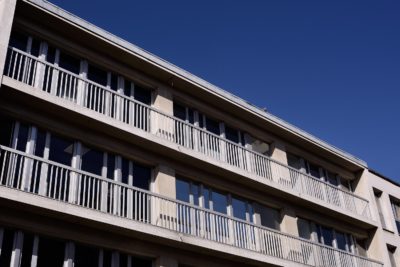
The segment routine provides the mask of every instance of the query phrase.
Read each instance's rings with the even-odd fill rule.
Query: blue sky
[[[236,1],[218,0],[186,1],[182,0],[158,1],[126,1],[118,0],[76,1],[50,0],[55,4],[187,70],[196,75],[261,107],[266,107],[268,111],[320,138],[368,162],[369,166],[400,183],[400,1],[396,0],[347,0],[328,1],[312,0],[264,0]]]

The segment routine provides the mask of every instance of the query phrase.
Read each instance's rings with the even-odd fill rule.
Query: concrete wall
[[[8,47],[11,30],[12,24],[13,22],[16,5],[17,0],[0,0],[0,23],[1,27],[0,36],[0,88],[1,84],[4,70],[4,66]]]

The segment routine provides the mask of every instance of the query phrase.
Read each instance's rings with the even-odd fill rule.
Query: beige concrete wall
[[[3,75],[6,56],[8,47],[11,30],[11,27],[13,22],[16,5],[17,0],[0,0],[0,23],[1,27],[0,34],[0,88],[1,84]]]

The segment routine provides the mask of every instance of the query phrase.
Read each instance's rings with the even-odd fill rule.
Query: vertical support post
[[[223,140],[219,140],[219,145],[220,151],[218,157],[222,161],[229,163],[229,158],[228,160],[229,155],[227,153],[228,149],[227,148],[228,143],[223,141],[225,138],[226,137],[225,130],[225,124],[222,122],[219,123],[220,136]]]
[[[75,250],[75,246],[73,242],[66,242],[65,247],[64,263],[63,267],[73,267],[74,265],[74,260]]]
[[[23,244],[24,235],[22,231],[16,231],[14,234],[13,250],[11,256],[11,258],[10,267],[19,267],[21,259],[22,254]]]
[[[69,202],[74,204],[77,200],[77,192],[79,180],[79,176],[78,173],[74,172],[70,172],[69,195]],[[80,142],[76,142],[74,146],[74,151],[72,161],[72,168],[76,169],[80,169],[82,150],[82,145]]]
[[[46,65],[41,62],[40,61],[44,61],[46,58],[48,50],[48,46],[46,42],[41,42],[40,47],[39,55],[38,59],[40,60],[37,63],[36,69],[36,73],[34,81],[35,81],[34,86],[35,88],[42,89],[43,87],[44,77]]]
[[[48,172],[48,165],[47,163],[43,163],[41,166],[40,178],[39,185],[39,194],[45,196],[47,193],[47,188],[48,184],[47,180]],[[51,139],[51,135],[48,131],[46,134],[46,138],[44,152],[43,158],[46,160],[49,158],[50,146]]]
[[[36,234],[34,237],[33,244],[32,254],[31,263],[31,267],[36,267],[37,265],[38,258],[39,242],[39,238]]]
[[[81,106],[85,106],[87,92],[87,88],[86,87],[87,83],[80,79],[79,79],[77,83],[77,89],[76,87],[77,93],[76,91],[77,96],[76,103]],[[80,65],[80,70],[79,77],[86,79],[87,77],[88,68],[88,64],[87,60],[81,60]],[[70,90],[73,90],[71,87]]]
[[[108,184],[106,181],[102,181],[101,184],[101,211],[106,212],[107,212],[109,195],[108,194]],[[102,177],[105,178],[113,178],[111,177],[107,177],[107,173],[108,157],[107,153],[104,153],[103,156],[103,160]]]
[[[25,157],[23,169],[23,174],[21,184],[21,189],[25,191],[29,191],[32,177],[32,170],[33,160],[29,158]],[[33,125],[30,129],[27,143],[25,152],[28,154],[33,154],[37,136],[37,128]]]

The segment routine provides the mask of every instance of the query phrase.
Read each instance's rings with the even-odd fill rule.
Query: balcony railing
[[[376,267],[383,266],[379,262],[307,240],[221,214],[131,186],[66,166],[6,147],[0,145],[0,185],[29,193],[99,211],[116,216],[168,229],[177,232],[225,244],[279,258],[311,266]]]
[[[19,81],[81,106],[97,112],[134,127],[138,128],[162,138],[203,154],[215,160],[223,162],[252,174],[262,177],[283,187],[291,189],[366,218],[371,218],[369,204],[367,200],[349,192],[345,191],[297,170],[273,160],[266,156],[246,148],[184,121],[176,118],[151,107],[77,75],[17,49],[10,47],[8,52],[5,70],[5,75]]]

